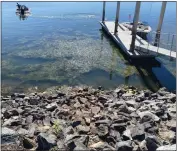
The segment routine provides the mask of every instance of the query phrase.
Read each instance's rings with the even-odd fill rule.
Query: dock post
[[[166,7],[166,3],[168,2],[163,1],[165,2],[162,2],[161,12],[160,15],[159,22],[157,27],[155,39],[154,46],[158,46],[159,44],[160,37],[162,25],[165,12]]]
[[[117,7],[116,14],[115,25],[114,34],[116,34],[116,33],[118,30],[117,31],[118,27],[119,18],[120,6],[120,2],[121,1],[117,2]]]
[[[130,48],[130,51],[134,52],[135,47],[135,43],[137,31],[137,26],[139,18],[140,7],[141,3],[139,0],[137,3],[136,1],[136,6],[135,10],[133,23],[132,34],[132,40]]]
[[[105,20],[105,7],[106,3],[107,2],[103,1],[103,9],[102,18],[102,22],[106,21]]]

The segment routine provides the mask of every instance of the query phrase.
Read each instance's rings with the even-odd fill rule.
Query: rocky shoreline
[[[1,99],[1,150],[48,150],[52,151],[63,150],[90,150],[94,151],[99,150],[134,151],[141,151],[172,150],[176,150],[176,94],[168,92],[165,88],[161,88],[158,92],[154,93],[147,90],[138,90],[134,87],[121,86],[113,90],[104,90],[100,86],[97,90],[90,87],[63,87],[55,89],[51,89],[41,93],[20,94],[16,93],[9,96],[2,96]]]

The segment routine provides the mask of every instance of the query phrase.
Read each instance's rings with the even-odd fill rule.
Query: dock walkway
[[[118,24],[118,32],[115,34],[114,35],[115,22],[111,21],[106,21],[103,23],[104,22],[100,22],[100,23],[103,28],[113,39],[129,57],[134,58],[153,58],[157,55],[160,54],[175,58],[176,58],[176,52],[165,49],[164,48],[156,47],[147,42],[137,35],[136,34],[135,48],[134,52],[131,52],[130,49],[131,42],[132,38],[131,31],[127,29],[127,28],[120,24]]]

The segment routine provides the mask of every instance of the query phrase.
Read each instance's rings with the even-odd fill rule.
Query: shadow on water
[[[131,60],[122,52],[121,51],[120,47],[119,50],[116,51],[118,56],[122,59],[120,60],[128,61],[129,65],[134,66],[138,72],[143,83],[147,88],[154,92],[158,91],[158,89],[162,87],[166,87],[169,91],[174,92],[176,91],[176,77],[170,72],[168,70],[159,59],[155,58],[156,59],[151,59],[135,60]],[[101,35],[101,40],[103,40],[103,37],[107,38],[110,43],[111,47],[112,46],[112,42],[115,48],[116,47],[118,46],[113,42],[111,41],[108,35],[101,30],[100,29]],[[127,84],[128,85],[130,77],[135,75],[125,76],[125,84]],[[112,80],[112,71],[110,71],[110,80]]]

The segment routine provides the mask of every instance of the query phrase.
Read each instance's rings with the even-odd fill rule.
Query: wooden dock
[[[165,55],[174,58],[176,58],[176,52],[172,51],[162,48],[154,46],[147,42],[137,35],[136,36],[135,45],[135,49],[133,53],[132,51],[131,53],[130,48],[132,37],[132,32],[122,25],[118,23],[118,32],[115,34],[114,35],[115,23],[114,21],[103,21],[105,22],[100,22],[100,23],[102,27],[107,33],[117,44],[125,54],[129,56],[131,58],[153,58],[157,56],[159,54]]]

